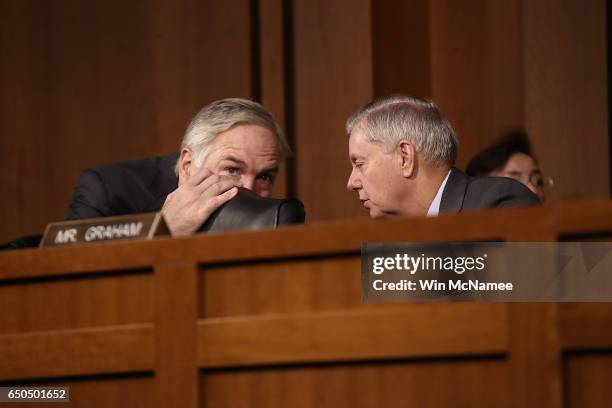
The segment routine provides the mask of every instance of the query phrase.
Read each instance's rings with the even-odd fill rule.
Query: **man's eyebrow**
[[[230,161],[242,166],[245,166],[246,164],[245,162],[233,156],[226,156],[221,158],[221,161]]]
[[[262,169],[259,173],[259,174],[268,173],[272,173],[280,171],[279,170],[279,166],[277,165],[275,165],[270,167]]]

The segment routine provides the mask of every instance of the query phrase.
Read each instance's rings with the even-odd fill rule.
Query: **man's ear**
[[[180,155],[179,162],[179,175],[178,173],[179,183],[177,184],[181,185],[189,179],[190,172],[194,170],[192,167],[194,166],[193,159],[194,161],[194,156],[191,150],[187,148],[183,148]]]
[[[401,172],[403,177],[408,178],[412,177],[415,173],[416,169],[416,150],[414,146],[409,141],[405,140],[401,140],[397,146],[397,151],[399,155],[400,159]]]

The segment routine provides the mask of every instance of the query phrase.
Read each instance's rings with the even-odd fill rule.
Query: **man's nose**
[[[247,175],[242,175],[240,179],[242,186],[243,187],[248,189],[254,191],[255,185],[255,177]]]
[[[361,182],[358,177],[355,176],[355,170],[354,168],[351,172],[350,176],[347,183],[347,189],[350,191],[355,191],[361,188],[362,187]]]

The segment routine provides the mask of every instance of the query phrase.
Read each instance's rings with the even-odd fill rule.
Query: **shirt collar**
[[[427,217],[436,217],[439,213],[441,200],[444,189],[451,172],[450,169],[445,178],[441,184],[429,208],[427,213]]]

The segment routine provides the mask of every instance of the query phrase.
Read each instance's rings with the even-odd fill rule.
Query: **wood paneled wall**
[[[459,166],[463,169],[473,155],[488,145],[504,130],[523,125],[521,31],[520,1],[475,0],[466,2],[457,2],[450,0],[432,0],[430,4],[430,10],[432,98],[445,112],[458,134],[460,145]]]
[[[41,231],[47,222],[63,218],[75,182],[81,169],[103,163],[172,152],[178,145],[187,122],[200,107],[215,99],[237,96],[261,100],[277,117],[287,132],[295,152],[278,184],[277,195],[296,195],[304,201],[309,221],[366,216],[355,197],[344,188],[349,172],[344,121],[353,110],[377,96],[398,92],[433,98],[447,114],[461,138],[460,167],[507,128],[527,127],[544,171],[555,178],[556,185],[549,195],[551,201],[608,196],[610,180],[605,0],[590,0],[579,4],[571,1],[433,0],[325,0],[195,0],[86,3],[74,1],[46,2],[0,0],[0,183],[2,223],[0,241]]]
[[[575,199],[609,195],[610,173],[608,98],[608,90],[606,40],[606,1],[593,0],[580,3],[565,0],[554,1],[545,0],[534,2],[525,1],[523,13],[524,44],[523,49],[524,60],[525,118],[526,127],[534,134],[534,146],[540,157],[543,166],[556,179],[557,185],[550,196],[556,199]]]
[[[372,58],[370,4],[368,0],[351,1],[348,8],[346,2],[337,0],[294,1],[293,16],[293,27],[294,53],[293,58],[295,98],[294,133],[297,156],[295,181],[297,194],[304,202],[309,219],[331,219],[339,217],[353,217],[363,213],[360,202],[347,191],[346,184],[350,167],[348,157],[348,144],[344,128],[345,119],[357,108],[372,99]]]
[[[71,1],[49,2],[1,0],[0,6],[0,192],[5,199],[0,202],[0,242],[20,235],[41,232],[47,222],[63,219],[78,175],[84,168],[110,162],[173,152],[177,148],[188,120],[206,103],[227,96],[252,97],[251,5],[248,0],[216,0],[203,2],[194,0],[125,2],[121,1],[89,2]]]

